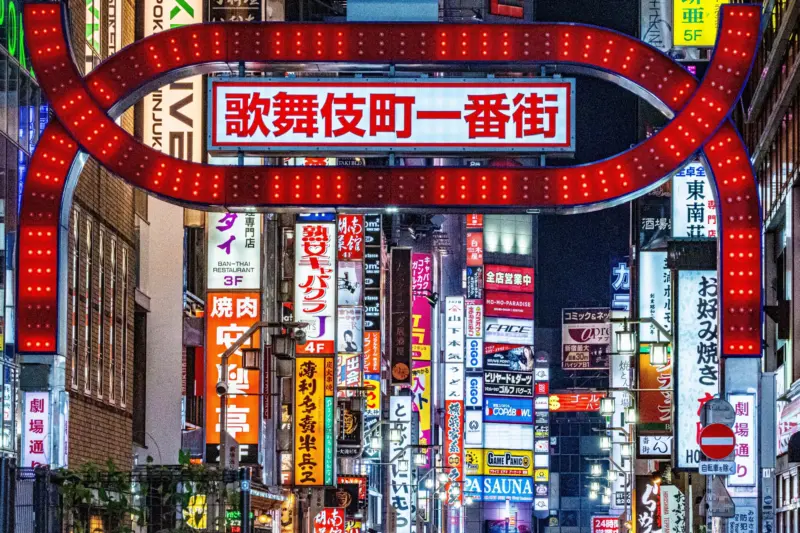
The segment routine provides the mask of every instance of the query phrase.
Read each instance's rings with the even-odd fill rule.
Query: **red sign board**
[[[477,214],[471,214],[466,216],[466,225],[467,229],[476,229],[480,230],[483,226],[483,215]]]
[[[359,489],[358,494],[359,500],[363,501],[367,501],[368,495],[367,477],[361,476],[338,476],[338,484],[358,484]]]
[[[703,428],[700,433],[700,449],[709,459],[716,460],[721,460],[726,458],[734,451],[735,445],[735,436],[732,429],[722,424],[711,424]]]
[[[582,393],[578,394],[551,394],[549,397],[549,412],[598,412],[600,407],[600,399],[605,397],[605,393]]]
[[[343,214],[338,216],[337,247],[337,258],[340,260],[363,260],[364,246],[364,215]]]
[[[468,232],[466,236],[467,249],[466,264],[468,266],[479,266],[483,264],[483,232]]]
[[[619,521],[617,517],[603,516],[592,516],[592,533],[619,533]]]
[[[511,318],[530,319],[534,319],[533,302],[533,297],[528,293],[489,291],[485,292],[485,304],[484,315],[489,316]]]
[[[380,374],[381,353],[380,340],[381,331],[364,331],[364,338],[363,352],[364,362],[364,373],[371,374]]]
[[[488,291],[507,291],[514,292],[533,293],[534,289],[534,268],[499,265],[485,265],[485,280],[484,289]]]
[[[325,507],[317,514],[314,520],[314,533],[345,533],[345,517],[344,508],[339,508]]]

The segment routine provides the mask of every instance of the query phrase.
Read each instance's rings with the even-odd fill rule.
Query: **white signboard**
[[[484,312],[483,305],[480,300],[466,300],[466,338],[478,338],[482,337],[483,325],[483,318]]]
[[[189,77],[156,89],[144,97],[143,124],[143,140],[146,145],[156,150],[183,160],[201,162],[203,150],[203,131],[202,76]],[[170,29],[203,22],[203,0],[144,0],[144,33],[145,37]]]
[[[335,224],[318,222],[300,222],[295,226],[295,288],[294,321],[308,323],[306,328],[307,342],[302,349],[298,347],[299,353],[334,353],[336,304],[336,286],[335,263],[336,250],[335,239]]]
[[[628,424],[624,423],[624,417],[625,409],[633,405],[633,398],[631,393],[626,390],[632,388],[631,377],[631,364],[632,358],[619,352],[616,347],[616,332],[621,330],[626,326],[621,322],[611,322],[611,335],[610,380],[613,390],[610,394],[614,400],[614,410],[610,426],[615,427],[622,427],[629,431]],[[629,498],[629,493],[632,488],[626,477],[617,475],[611,482],[612,496],[608,512],[617,515],[624,511],[625,498]],[[612,460],[623,468],[629,468],[631,459],[622,458],[621,446],[612,446]],[[611,310],[611,316],[616,319],[629,317],[629,313],[624,311]]]
[[[447,297],[445,301],[445,362],[450,363],[461,363],[463,367],[465,357],[464,342],[464,297]]]
[[[686,165],[672,179],[672,219],[673,237],[680,238],[717,238],[717,214],[714,190],[703,166],[698,160]]]
[[[672,454],[673,436],[639,436],[639,455],[647,457],[670,457]]]
[[[461,363],[446,363],[444,370],[445,371],[444,378],[445,382],[444,386],[445,396],[445,400],[464,400],[464,390],[465,382],[464,365]]]
[[[715,475],[728,476],[736,473],[736,463],[733,461],[700,461],[698,472],[701,475]]]
[[[480,374],[470,374],[466,376],[466,392],[465,405],[467,409],[472,408],[483,409],[483,374],[479,373]]]
[[[326,79],[288,80],[284,78],[255,80],[251,78],[229,79],[209,78],[210,150],[235,150],[240,147],[250,150],[300,151],[370,149],[384,150],[388,147],[400,147],[430,151],[477,150],[525,150],[570,151],[574,149],[574,84],[572,80],[498,79],[489,82],[451,78],[446,80],[372,79],[337,81]]]
[[[260,266],[261,244],[261,215],[254,213],[232,213],[207,213],[208,290],[227,289],[259,289],[262,274]]]
[[[640,316],[654,319],[659,324],[669,332],[671,330],[672,314],[671,273],[667,263],[667,252],[643,251],[640,253],[639,272],[639,304]],[[639,343],[662,341],[668,340],[662,336],[658,338],[658,331],[655,325],[643,322],[639,326]]]
[[[699,414],[702,405],[719,393],[719,366],[717,324],[718,294],[717,271],[678,271],[678,316],[676,358],[677,405],[675,409],[676,429],[675,439],[677,467],[695,469],[704,457],[699,448],[698,435],[701,426]]]
[[[660,487],[661,527],[662,533],[683,533],[685,530],[685,526],[687,511],[686,499],[684,494],[674,485],[663,485]]]
[[[525,345],[534,345],[534,322],[530,320],[490,317],[484,318],[485,330],[484,341],[490,343]]]
[[[50,434],[51,421],[50,416],[50,397],[49,392],[24,392],[23,397],[23,410],[22,467],[50,466],[50,447],[51,443]]]
[[[728,394],[728,401],[734,409],[735,419],[733,429],[736,441],[735,452],[736,474],[731,476],[727,480],[727,485],[731,487],[748,487],[755,486],[757,479],[757,462],[758,450],[756,444],[756,409],[755,394],[741,394]]]
[[[465,443],[468,445],[473,445],[479,447],[483,446],[483,417],[482,410],[467,410],[465,413]]]
[[[392,466],[389,470],[389,505],[393,506],[397,514],[396,533],[412,533],[412,510],[413,504],[412,491],[407,488],[413,481],[411,475],[411,450],[410,446],[412,437],[411,419],[412,415],[412,398],[408,396],[390,396],[390,429],[399,429],[401,437],[398,442],[390,442],[389,449],[389,458]],[[398,462],[403,459],[409,467],[404,471],[400,469]]]
[[[489,449],[494,448],[498,449],[529,450],[534,449],[533,433],[534,426],[527,424],[484,423],[484,448]]]
[[[481,370],[483,366],[483,339],[479,338],[472,338],[467,339],[467,343],[466,366],[467,370]]]

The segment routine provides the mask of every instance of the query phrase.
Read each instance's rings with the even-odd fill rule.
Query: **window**
[[[121,253],[122,285],[121,296],[121,332],[122,336],[121,351],[120,394],[121,403],[124,407],[126,403],[127,383],[128,326],[128,319],[127,315],[128,309],[129,272],[128,267],[127,248],[122,247]]]
[[[69,356],[70,360],[71,383],[72,389],[77,389],[78,385],[78,376],[77,363],[79,355],[79,344],[78,321],[79,313],[78,286],[80,263],[79,258],[80,256],[79,211],[73,211],[73,240],[74,250],[72,264],[72,273],[70,283],[71,314],[70,317],[72,339]]]
[[[84,280],[85,313],[84,334],[84,384],[86,393],[91,393],[91,379],[92,357],[91,351],[92,339],[92,327],[94,319],[93,312],[93,301],[92,278],[93,269],[92,254],[92,220],[86,219],[85,256],[86,266]]]
[[[117,298],[118,300],[116,277],[117,277],[116,244],[116,240],[112,239],[110,242],[110,286],[111,297],[110,304],[109,341],[109,401],[114,402],[116,374],[117,348],[116,336]]]
[[[106,342],[105,336],[106,334],[106,286],[104,244],[104,232],[101,228],[99,232],[99,252],[98,256],[99,262],[99,272],[98,285],[99,289],[98,300],[98,311],[99,319],[97,359],[97,379],[98,383],[97,394],[99,397],[103,397],[104,385],[104,361]]]

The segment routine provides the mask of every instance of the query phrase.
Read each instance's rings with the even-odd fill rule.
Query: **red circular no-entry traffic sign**
[[[710,459],[720,460],[727,457],[733,452],[735,445],[735,436],[732,429],[720,423],[715,423],[707,426],[701,430],[700,437],[700,450]]]

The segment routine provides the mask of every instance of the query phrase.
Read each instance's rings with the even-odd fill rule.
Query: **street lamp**
[[[599,491],[600,487],[600,486],[599,482],[594,481],[590,483],[590,490],[594,491],[595,492]]]
[[[397,428],[391,428],[389,434],[390,441],[393,443],[397,443],[401,442],[402,438],[402,433],[401,429]]]
[[[603,450],[610,450],[612,445],[611,438],[612,437],[605,436],[601,436],[600,439],[600,449]]]
[[[635,406],[631,406],[625,409],[625,424],[635,424],[637,421],[637,414]]]
[[[415,466],[421,466],[426,464],[428,458],[426,453],[419,452],[414,454],[414,462]]]
[[[474,498],[471,496],[467,496],[465,500],[467,506],[474,504]]]
[[[596,500],[598,496],[597,492],[595,491],[590,490],[589,492],[589,496],[588,496],[590,500]]]
[[[629,443],[623,443],[621,446],[620,451],[621,457],[626,458],[631,458],[632,456],[632,445]]]
[[[615,332],[616,338],[616,346],[617,352],[623,355],[631,356],[635,351],[636,340],[635,339],[635,333],[633,330],[629,331],[627,322],[626,321],[623,330]]]
[[[409,468],[409,461],[405,459],[399,459],[397,462],[398,466],[398,470],[401,472],[408,472]]]
[[[653,366],[665,366],[668,362],[668,343],[659,342],[650,344],[650,364]]]
[[[448,496],[446,491],[441,491],[443,492],[439,492],[439,498],[442,502],[446,501]]]
[[[434,479],[430,478],[429,478],[425,481],[425,485],[426,489],[431,490],[433,489],[435,484]]]
[[[602,474],[602,467],[599,463],[595,463],[591,465],[590,470],[590,475],[596,477],[601,476]]]
[[[618,480],[619,472],[614,470],[609,469],[607,473],[607,478],[609,482],[614,482],[617,478]]]
[[[242,358],[242,368],[248,370],[253,370],[257,371],[261,369],[261,347],[254,347],[252,348],[245,348],[241,350]]]
[[[447,474],[443,472],[439,474],[438,479],[440,483],[446,483],[448,480],[449,479]]]
[[[611,500],[610,497],[610,495],[604,494],[602,497],[602,504],[605,505],[609,505]]]
[[[379,435],[374,435],[371,437],[370,444],[370,448],[377,451],[381,449],[382,447],[382,437]]]
[[[605,397],[600,400],[600,404],[599,411],[601,415],[606,416],[613,416],[615,409],[615,398],[611,397]]]

